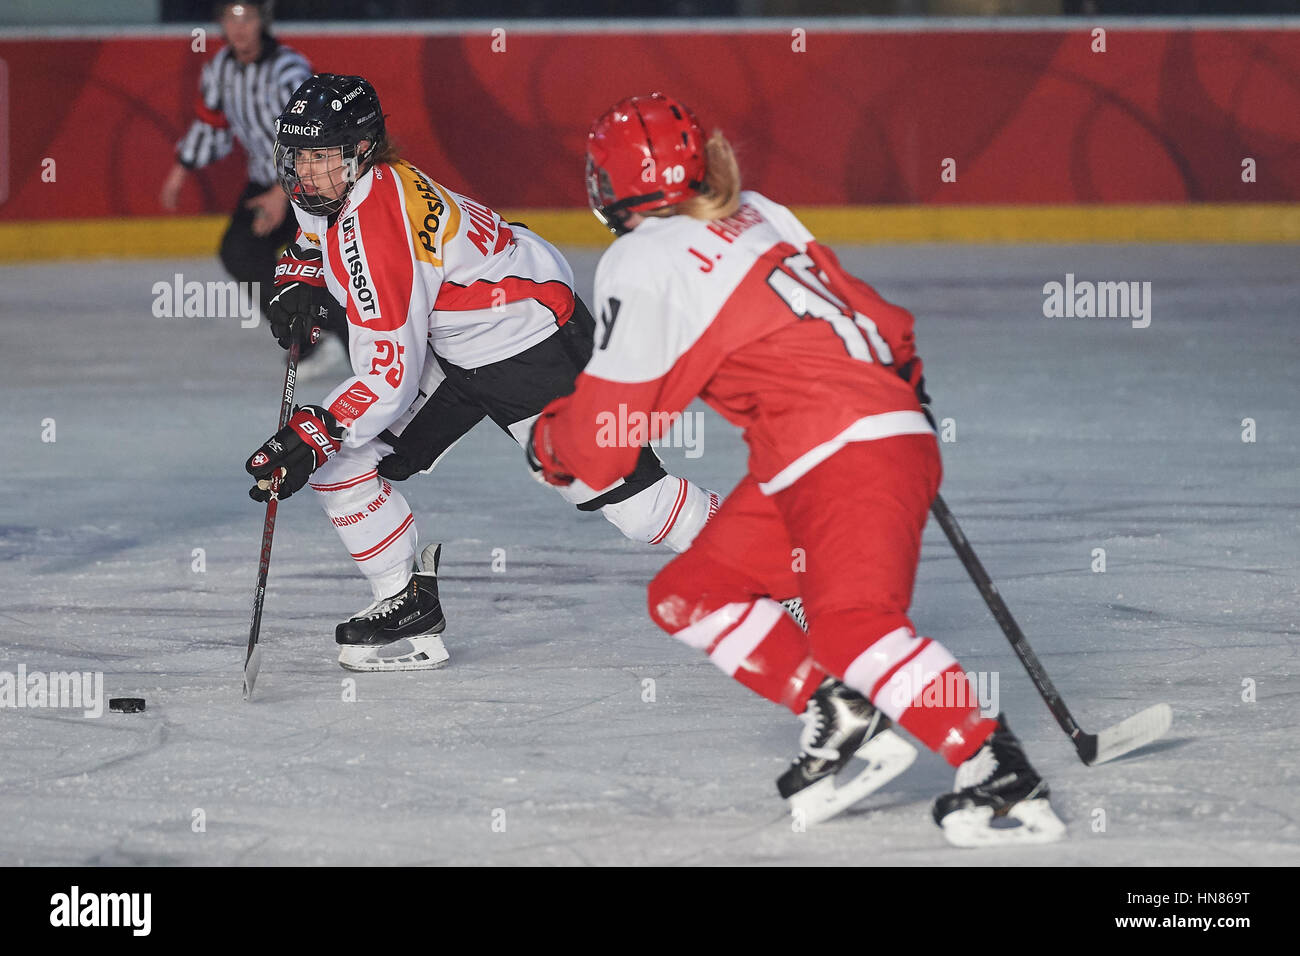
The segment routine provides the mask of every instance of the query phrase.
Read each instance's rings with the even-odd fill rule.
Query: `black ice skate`
[[[949,842],[962,848],[1012,844],[1054,843],[1065,835],[1065,826],[1050,807],[1048,786],[1028,762],[1020,742],[1010,730],[1003,715],[999,715],[997,728],[976,753],[958,767],[953,792],[937,797],[932,812]]]
[[[336,629],[336,641],[340,646],[339,663],[346,669],[358,671],[386,671],[431,669],[444,665],[449,657],[440,636],[446,625],[438,596],[436,571],[440,556],[440,545],[429,545],[421,556],[422,568],[418,563],[404,589],[391,597],[376,601]]]
[[[892,731],[889,719],[857,692],[828,676],[809,700],[807,708],[800,718],[805,724],[800,740],[801,754],[777,782],[779,792],[787,801],[796,820],[809,826],[829,819],[876,790],[905,770],[915,759],[916,749]],[[857,774],[845,773],[845,782],[837,786],[837,776],[856,758],[867,763]]]

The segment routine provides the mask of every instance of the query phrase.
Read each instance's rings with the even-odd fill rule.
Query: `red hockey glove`
[[[334,301],[325,284],[322,253],[307,243],[300,244],[290,243],[278,261],[275,276],[276,293],[268,305],[267,316],[272,332],[283,349],[288,349],[293,338],[300,335],[302,345],[319,340],[321,329],[327,326],[330,306]],[[294,317],[300,315],[304,318],[296,326],[293,321]]]
[[[535,477],[540,481],[557,486],[568,486],[575,480],[574,476],[568,473],[555,457],[550,438],[550,425],[555,416],[554,412],[543,412],[534,424],[525,448],[526,460]]]
[[[248,493],[253,500],[265,503],[273,497],[272,478],[278,476],[279,484],[273,495],[280,500],[286,499],[303,486],[313,472],[337,452],[343,437],[344,430],[329,411],[318,405],[304,405],[296,409],[287,426],[265,442],[246,462],[246,471],[257,480]]]

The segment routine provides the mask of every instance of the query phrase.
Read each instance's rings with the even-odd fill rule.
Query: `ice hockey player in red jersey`
[[[932,813],[950,841],[962,845],[1059,840],[1065,828],[1049,807],[1048,790],[1002,717],[981,716],[963,670],[941,643],[918,633],[908,616],[924,524],[942,473],[936,438],[922,404],[923,386],[911,315],[847,272],[789,210],[756,192],[742,191],[734,153],[719,131],[707,139],[689,108],[660,93],[623,100],[595,122],[588,139],[587,182],[592,210],[619,237],[600,261],[594,283],[600,343],[572,393],[547,405],[527,446],[531,465],[561,487],[573,479],[598,488],[631,468],[639,449],[612,443],[597,425],[612,411],[649,420],[652,440],[697,396],[745,432],[749,471],[688,550],[666,566],[649,587],[649,614],[667,632],[707,655],[725,674],[804,719],[803,753],[778,784],[793,807],[892,721],[957,768],[954,791],[937,799]],[[806,635],[777,602],[801,594],[809,624]]]
[[[441,637],[446,624],[436,588],[437,546],[426,547],[417,562],[416,520],[394,482],[429,469],[485,416],[522,444],[544,404],[569,390],[593,349],[594,319],[573,291],[572,270],[556,248],[520,224],[506,223],[488,207],[443,186],[399,157],[387,139],[384,115],[373,87],[361,77],[320,74],[299,86],[278,120],[275,153],[279,181],[294,204],[299,231],[281,260],[267,319],[284,348],[320,320],[334,300],[346,308],[352,374],[320,402],[297,408],[288,426],[264,443],[246,462],[255,501],[270,498],[272,476],[279,475],[278,498],[287,498],[309,481],[326,513],[371,588],[374,602],[336,630],[340,664],[353,670],[402,670],[435,668],[449,658]],[[684,550],[718,505],[717,495],[667,473],[648,445],[633,456],[625,470],[594,488],[574,483],[560,494],[583,511],[598,511],[630,539]]]

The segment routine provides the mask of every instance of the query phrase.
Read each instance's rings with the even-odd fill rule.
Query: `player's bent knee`
[[[380,503],[393,495],[392,486],[387,480],[380,477],[374,467],[364,471],[352,470],[337,476],[331,475],[328,480],[320,480],[320,470],[310,483],[324,509],[332,515],[357,512],[368,513],[374,510],[370,505]]]
[[[651,581],[647,591],[649,613],[655,623],[670,634],[674,634],[727,601],[708,601],[705,582],[709,581],[708,564],[699,554],[688,551],[665,566]]]
[[[338,460],[344,457],[341,453],[318,468],[311,478],[311,486],[326,511],[335,511],[356,505],[363,505],[379,494],[391,494],[391,486],[378,472],[373,460]]]

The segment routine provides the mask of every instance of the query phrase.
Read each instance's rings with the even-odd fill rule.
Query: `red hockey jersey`
[[[788,209],[755,192],[742,192],[740,209],[729,219],[708,222],[681,216],[648,219],[611,246],[598,265],[594,296],[599,318],[595,351],[572,394],[550,403],[547,442],[558,467],[595,488],[604,488],[633,469],[640,443],[661,437],[697,395],[743,431],[750,451],[749,470],[768,495],[787,487],[848,442],[932,431],[911,385],[920,375],[911,313],[884,300],[870,285],[845,273],[832,251],[820,245]]]

